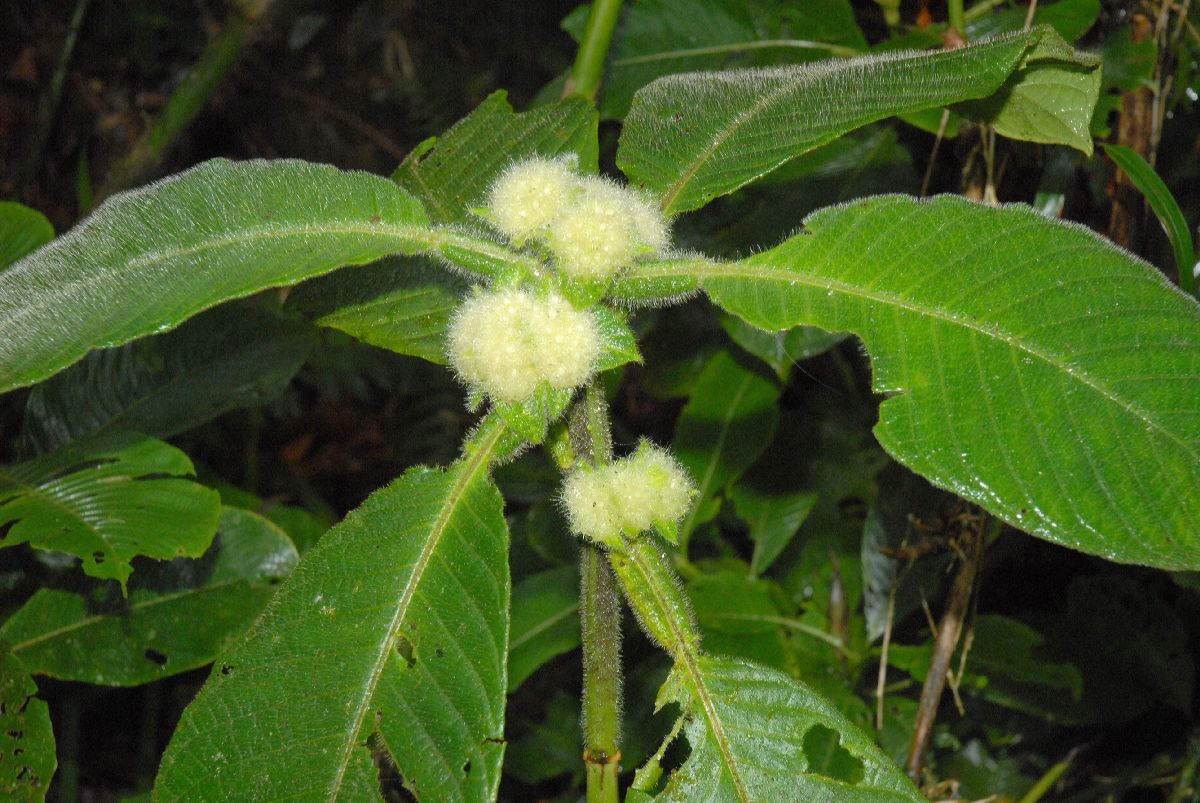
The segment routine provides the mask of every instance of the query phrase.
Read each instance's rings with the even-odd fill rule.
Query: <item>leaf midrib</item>
[[[677,647],[674,657],[682,664],[692,680],[693,686],[704,710],[710,729],[739,798],[744,803],[751,803],[752,799],[739,770],[723,726],[699,668],[699,655],[689,647],[684,629],[672,614],[673,608],[661,593],[657,584],[637,549],[628,549],[625,554],[646,580],[646,586],[661,611],[667,612],[666,621],[674,636]]]
[[[796,80],[782,84],[776,89],[760,96],[758,100],[745,111],[735,117],[731,123],[717,132],[709,145],[683,170],[678,178],[661,200],[660,207],[664,210],[671,210],[675,201],[696,174],[718,148],[722,146],[744,126],[756,120],[763,108],[795,90],[805,82],[806,74],[799,74]],[[796,149],[788,158],[794,158],[811,150],[821,143],[821,136],[816,136]],[[730,191],[738,189],[768,171],[747,178]],[[896,110],[886,117],[915,110],[910,106]],[[1030,49],[1028,44],[1015,63]],[[1008,74],[1015,68],[1010,64]],[[928,108],[929,104],[917,108]]]
[[[1104,385],[1052,354],[1019,340],[998,328],[993,330],[969,319],[958,317],[937,308],[900,299],[890,294],[863,290],[843,282],[800,273],[747,265],[743,263],[720,263],[696,260],[687,263],[688,270],[672,270],[676,265],[664,263],[646,267],[648,278],[677,275],[703,279],[707,278],[764,280],[805,286],[838,292],[851,297],[899,308],[923,316],[968,329],[1035,357],[1097,393],[1107,400],[1139,419],[1182,449],[1194,459],[1200,460],[1200,453],[1144,410],[1128,401]],[[635,278],[636,268],[626,274],[626,278]]]
[[[405,241],[421,243],[427,251],[451,244],[496,258],[517,262],[528,262],[528,258],[497,245],[466,236],[443,226],[427,227],[393,223],[365,224],[321,224],[275,225],[242,229],[233,234],[209,238],[189,247],[164,250],[151,250],[121,262],[103,275],[104,279],[112,279],[143,268],[165,264],[178,259],[201,254],[210,250],[236,246],[257,241],[293,238],[303,235],[374,235],[393,236],[399,249]],[[94,274],[56,285],[53,299],[42,299],[43,303],[24,304],[0,323],[0,332],[13,329],[29,315],[44,310],[47,300],[60,305],[64,298],[72,298],[79,289],[93,286],[98,278]],[[0,283],[26,265],[36,265],[38,261],[26,258],[0,274]],[[293,277],[281,277],[279,281],[291,284],[314,274],[305,274]],[[236,297],[230,294],[212,304]],[[253,293],[255,288],[241,291],[241,295]]]
[[[466,461],[461,464],[460,472],[436,517],[397,603],[396,610],[364,688],[339,760],[335,774],[328,789],[327,800],[336,800],[351,759],[353,750],[357,743],[355,737],[360,731],[376,687],[391,653],[391,648],[438,544],[465,493],[480,471],[486,469],[492,452],[506,431],[504,425],[495,425],[468,455]]]

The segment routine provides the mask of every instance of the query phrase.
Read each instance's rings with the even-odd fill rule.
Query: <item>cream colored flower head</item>
[[[585,382],[593,370],[600,350],[600,334],[593,314],[587,310],[578,310],[557,293],[537,294],[517,287],[477,293],[463,303],[452,320],[449,332],[449,357],[452,365],[466,383],[498,401],[522,401],[531,397],[543,382],[556,389],[573,388]]]
[[[612,546],[620,546],[622,536],[635,537],[654,526],[665,533],[673,528],[686,513],[695,494],[694,486],[684,470],[666,450],[643,441],[634,454],[596,470],[579,469],[571,473],[564,482],[562,500],[572,531],[585,538]]]
[[[492,186],[488,197],[487,208],[491,222],[502,234],[517,243],[539,236],[567,205],[577,190],[581,179],[570,168],[566,158],[548,159],[534,157],[513,164],[498,177]]]

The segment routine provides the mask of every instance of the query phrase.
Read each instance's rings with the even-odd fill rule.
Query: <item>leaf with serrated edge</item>
[[[471,220],[468,208],[481,205],[494,178],[511,163],[533,155],[550,157],[572,153],[578,155],[581,172],[594,175],[598,163],[597,114],[591,104],[579,97],[571,97],[518,114],[514,113],[503,90],[492,94],[471,113],[440,136],[410,154],[391,177],[424,203],[432,219],[440,223],[462,223]]]
[[[830,800],[869,803],[916,803],[924,800],[899,769],[875,747],[871,739],[841,715],[828,701],[781,673],[739,661],[709,657],[702,653],[688,606],[664,554],[645,537],[610,553],[614,570],[643,629],[670,653],[676,665],[659,695],[658,706],[674,700],[694,715],[686,731],[693,752],[656,799],[682,801],[701,799],[745,803],[763,800]],[[807,752],[807,737],[816,730],[818,736],[835,738],[846,753],[852,769],[857,761],[858,775],[850,781],[829,776],[825,766],[815,767]]]
[[[663,210],[673,214],[695,209],[768,173],[792,159],[854,129],[883,118],[985,97],[999,90],[1035,44],[1058,35],[1045,26],[1031,31],[1000,36],[951,51],[885,53],[794,67],[685,74],[661,78],[637,92],[621,136],[616,162],[632,183],[659,194]]]
[[[101,685],[134,686],[209,664],[251,624],[275,591],[273,583],[288,574],[297,559],[296,549],[285,533],[265,518],[238,508],[224,508],[213,548],[201,559],[141,568],[132,575],[128,600],[112,599],[104,606],[94,597],[57,589],[42,588],[0,627],[0,641],[6,642],[32,673],[60,679]]]
[[[881,196],[823,210],[807,218],[807,232],[746,261],[690,267],[717,303],[760,328],[775,330],[803,324],[857,332],[873,357],[875,391],[887,394],[875,432],[882,446],[906,466],[1034,535],[1114,560],[1178,569],[1200,566],[1200,308],[1148,265],[1083,228],[1051,221],[1022,204],[993,209],[950,196],[921,201],[901,196]]]
[[[690,708],[705,711],[685,728],[692,751],[687,761],[673,773],[663,792],[654,798],[660,801],[752,801],[775,800],[836,801],[840,803],[917,803],[925,800],[894,763],[878,749],[871,738],[848,720],[825,699],[783,673],[738,660],[703,656],[694,665],[703,682],[702,694],[678,668],[662,693]],[[814,765],[818,761],[813,736],[835,738],[836,749],[846,753],[841,769],[847,777],[833,777]],[[736,764],[740,773],[736,782],[728,767]]]
[[[203,690],[187,710],[163,758],[154,799],[325,800],[354,799],[347,786],[352,759],[369,737],[389,752],[404,779],[422,800],[490,800],[496,793],[503,750],[504,691],[510,591],[503,500],[486,475],[489,459],[506,444],[504,427],[484,425],[468,455],[445,470],[417,467],[374,495],[327,534],[306,555],[245,639],[224,654]]]
[[[220,507],[219,494],[186,478],[195,472],[187,455],[170,445],[135,433],[119,433],[78,441],[46,455],[0,469],[0,527],[12,523],[0,546],[8,547],[27,542],[36,548],[57,550],[80,557],[86,574],[125,583],[132,569],[129,560],[139,555],[160,559],[200,556],[209,546],[217,529]]]

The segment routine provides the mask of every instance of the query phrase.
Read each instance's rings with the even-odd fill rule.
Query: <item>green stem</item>
[[[963,0],[948,0],[948,13],[949,25],[960,34],[965,34],[966,26],[965,27],[964,5]]]
[[[1074,752],[1068,758],[1053,765],[1049,769],[1030,789],[1021,799],[1018,803],[1037,803],[1049,792],[1071,765],[1074,756]]]
[[[620,603],[614,577],[605,553],[596,545],[584,544],[580,551],[581,581],[580,607],[583,655],[583,705],[584,757],[587,773],[587,803],[618,803],[619,745],[622,685],[620,652],[621,640]],[[611,437],[606,400],[601,382],[593,378],[571,420],[571,441],[577,454],[595,467],[611,461]]]
[[[574,66],[564,88],[564,97],[573,95],[582,97],[594,103],[603,74],[605,64],[615,28],[620,15],[622,0],[595,0],[590,10]]]

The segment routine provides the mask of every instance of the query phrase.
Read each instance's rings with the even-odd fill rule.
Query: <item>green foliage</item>
[[[0,271],[53,239],[54,231],[46,217],[36,210],[11,201],[0,201]]]
[[[1104,151],[1130,179],[1146,198],[1168,236],[1174,253],[1180,286],[1187,292],[1196,294],[1196,279],[1193,271],[1197,261],[1190,231],[1185,218],[1176,200],[1162,180],[1141,155],[1128,147],[1105,144]]]
[[[1159,69],[1091,0],[1043,2],[1029,31],[1023,7],[967,9],[966,48],[940,47],[945,23],[864,34],[846,1],[639,0],[624,7],[596,106],[551,84],[531,110],[516,113],[500,90],[444,133],[417,144],[389,178],[296,161],[211,162],[110,200],[60,239],[31,209],[0,203],[0,391],[23,389],[0,401],[0,430],[19,433],[0,472],[0,547],[0,580],[0,791],[13,799],[42,800],[56,764],[54,736],[33,676],[101,686],[136,686],[213,664],[161,758],[153,799],[490,801],[495,799],[682,800],[925,800],[901,768],[911,750],[928,758],[920,784],[957,779],[962,794],[1043,794],[1060,779],[1082,801],[1170,777],[1183,800],[1200,750],[1132,758],[1084,781],[1062,739],[1115,753],[1106,738],[1194,727],[1196,585],[1187,574],[1101,564],[1089,556],[1165,569],[1200,570],[1200,307],[1133,255],[1026,207],[876,193],[917,190],[927,157],[934,187],[956,157],[972,190],[1039,194],[1038,208],[1059,215],[1086,184],[1096,193],[1109,174],[1089,157],[1106,110]],[[951,661],[951,691],[966,715],[932,720],[916,696],[933,663],[935,618],[971,533],[988,549]],[[1122,148],[1108,148],[1164,221],[1182,277],[1193,261],[1188,200]],[[476,327],[462,325],[464,302],[507,295],[528,300]],[[605,49],[582,6],[563,23],[585,50]],[[529,163],[510,221],[500,211],[507,169]],[[959,139],[940,156],[894,118]],[[609,536],[585,551],[583,583],[571,530]],[[643,198],[596,175],[616,163]],[[1107,65],[1070,43],[1091,29]],[[489,384],[463,366],[487,350]],[[585,340],[564,381],[548,373]],[[61,750],[78,754],[69,710]],[[932,746],[913,745],[918,722],[932,727]],[[621,624],[620,596],[642,632]],[[1162,67],[1180,51],[1163,37]],[[599,476],[602,494],[575,492]]]
[[[27,454],[44,453],[86,436],[132,429],[161,439],[181,433],[232,409],[265,403],[276,397],[291,380],[312,349],[314,339],[309,328],[258,305],[245,303],[215,309],[190,320],[172,332],[115,348],[90,352],[83,360],[33,388],[28,397],[24,422],[18,445]]]
[[[1200,339],[1200,311],[1149,267],[1085,231],[1051,222],[1024,207],[986,208],[948,197],[922,202],[900,197],[881,197],[823,211],[807,219],[807,233],[748,260],[694,270],[716,303],[767,331],[805,324],[858,333],[873,356],[875,390],[892,395],[882,406],[875,436],[894,457],[924,476],[1040,537],[1113,559],[1180,569],[1200,561],[1200,544],[1195,539],[1200,468],[1195,384],[1188,379],[1200,370],[1196,349],[1176,346]],[[1123,311],[1119,318],[1102,318],[1093,314],[1098,305]],[[1091,283],[1098,270],[1109,279],[1102,288]],[[1107,450],[1118,443],[1122,459],[1113,461]],[[1124,347],[1135,337],[1142,347],[1135,353]]]
[[[274,592],[274,585],[289,573],[297,560],[296,548],[284,532],[266,519],[251,512],[224,507],[212,548],[200,559],[175,561],[135,573],[126,598],[112,585],[98,586],[88,595],[47,588],[40,590],[0,627],[0,638],[33,674],[100,685],[127,686],[137,685],[209,664],[250,626]]]
[[[495,794],[503,751],[503,714],[510,593],[501,498],[486,473],[503,434],[503,427],[486,428],[474,449],[447,470],[415,468],[376,494],[319,542],[280,589],[252,631],[220,659],[202,693],[189,708],[164,757],[155,791],[158,799],[246,796],[265,801],[293,795],[317,799],[364,799],[353,788],[371,765],[368,744],[385,750],[416,794],[439,800],[478,800]],[[302,740],[280,740],[284,734],[305,734]]]
[[[1023,116],[1062,100],[1060,77],[1095,74],[1099,65],[1094,58],[1071,50],[1047,27],[1025,33],[1002,36],[958,50],[880,55],[758,72],[698,73],[660,79],[638,92],[622,133],[617,163],[631,180],[660,196],[663,208],[670,213],[689,212],[778,168],[791,159],[862,126],[885,117],[987,97],[995,93],[1014,98],[1011,105],[979,110],[986,120],[997,114],[1005,126],[1019,129]],[[1052,119],[1073,133],[1079,126],[1070,106]],[[1053,132],[1038,128],[1045,141],[1060,141]],[[1030,125],[1048,122],[1038,117]]]
[[[131,558],[141,555],[154,558],[199,557],[209,546],[217,529],[220,507],[218,494],[186,478],[193,473],[193,465],[184,453],[160,441],[132,433],[117,433],[76,442],[41,457],[0,469],[0,524],[11,526],[1,545],[10,547],[27,542],[40,549],[55,550],[79,557],[84,571],[94,577],[118,580],[124,586],[132,570]]]
[[[35,697],[37,686],[19,659],[6,653],[0,657],[0,790],[9,800],[43,800],[57,764],[54,739],[48,706],[44,701]]]
[[[570,153],[578,155],[581,173],[595,173],[597,162],[597,117],[594,108],[584,100],[573,97],[520,114],[514,114],[504,92],[495,92],[468,116],[440,136],[424,141],[413,150],[392,176],[393,180],[423,202],[433,221],[441,223],[469,223],[471,208],[482,205],[487,190],[496,176],[511,163],[533,155],[551,156]]]
[[[532,575],[514,586],[512,593],[511,632],[508,659],[508,690],[510,693],[547,661],[580,645],[579,596],[579,575],[576,566],[563,566]]]

